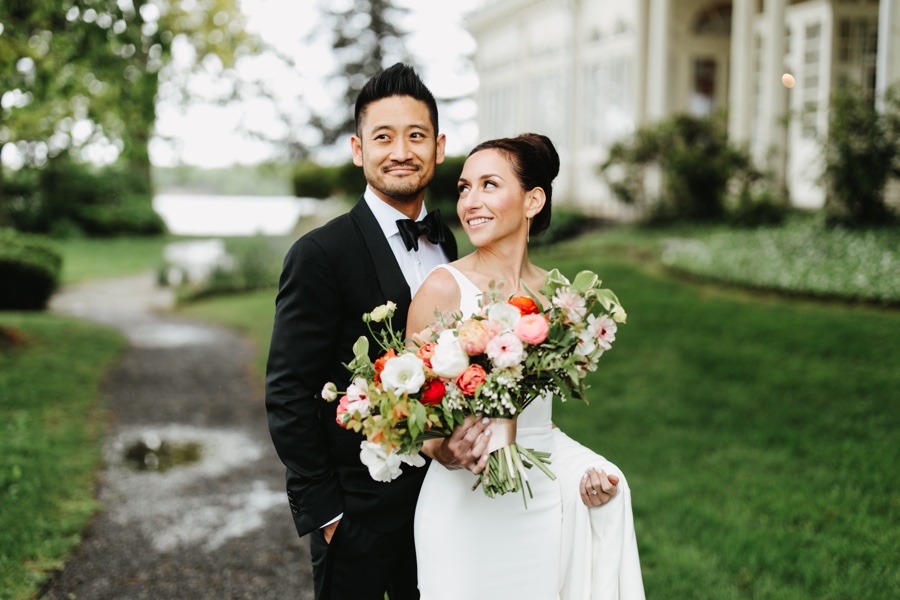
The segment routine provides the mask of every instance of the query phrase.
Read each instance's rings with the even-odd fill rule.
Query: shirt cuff
[[[321,526],[320,529],[321,529],[339,520],[343,517],[343,512],[337,516]]]

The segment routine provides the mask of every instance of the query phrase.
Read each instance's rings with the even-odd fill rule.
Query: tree
[[[333,145],[341,136],[354,133],[355,129],[354,116],[355,101],[361,89],[368,80],[385,68],[397,62],[412,63],[404,44],[405,32],[400,29],[397,24],[409,9],[397,6],[390,0],[350,0],[336,9],[333,2],[322,8],[323,31],[331,32],[331,43],[338,66],[337,72],[332,76],[332,83],[340,90],[341,100],[340,109],[327,114],[314,114],[310,122],[321,134],[323,147]]]
[[[116,146],[133,171],[142,179],[148,195],[151,189],[148,145],[156,118],[156,103],[162,69],[171,61],[173,45],[180,42],[193,51],[192,67],[226,73],[240,56],[259,50],[260,42],[245,32],[245,19],[236,0],[30,0],[4,0],[0,5],[0,87],[3,91],[0,113],[0,145],[15,142],[26,154],[26,159],[38,165],[58,152],[104,138]],[[72,131],[76,124],[90,131],[76,138]]]

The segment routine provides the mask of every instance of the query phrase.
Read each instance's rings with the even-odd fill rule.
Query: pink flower
[[[546,319],[542,316],[538,314],[529,314],[521,317],[514,329],[514,333],[522,342],[535,345],[541,343],[546,339],[549,329],[549,325]]]
[[[617,324],[613,319],[605,315],[601,315],[598,319],[591,314],[588,318],[588,329],[597,340],[598,344],[607,351],[611,348],[611,343],[616,340],[615,335],[617,331]]]
[[[492,338],[486,347],[486,353],[496,367],[501,368],[507,368],[515,366],[521,363],[525,358],[525,353],[522,341],[512,333],[505,333]]]
[[[337,408],[336,415],[336,420],[337,424],[343,427],[345,423],[349,418],[349,406],[350,402],[347,396],[343,396],[340,400]],[[347,418],[343,418],[345,414],[348,414]]]
[[[587,311],[585,300],[581,295],[574,291],[558,288],[552,300],[553,305],[561,309],[568,321],[577,321],[583,319]]]
[[[486,345],[492,336],[487,329],[483,326],[481,321],[474,319],[469,319],[461,324],[458,329],[458,340],[461,346],[469,356],[475,356],[484,353]]]

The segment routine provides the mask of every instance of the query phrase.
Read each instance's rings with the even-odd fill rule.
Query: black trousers
[[[383,600],[386,591],[390,600],[418,600],[416,562],[412,520],[398,531],[385,534],[375,532],[352,521],[345,515],[338,525],[330,544],[326,543],[321,529],[309,534],[316,600]]]

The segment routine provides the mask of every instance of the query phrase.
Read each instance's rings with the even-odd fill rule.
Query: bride
[[[552,425],[552,406],[549,398],[537,398],[520,414],[517,424],[517,441],[527,447],[550,452],[555,482],[533,468],[529,478],[533,494],[526,509],[519,493],[489,498],[472,488],[473,476],[485,467],[487,445],[492,432],[488,420],[470,417],[449,439],[428,441],[422,451],[434,459],[430,465],[418,500],[415,518],[415,538],[419,587],[423,600],[509,600],[642,599],[644,595],[627,483],[616,466],[567,437]],[[421,331],[433,321],[435,311],[461,311],[465,317],[478,311],[478,301],[494,282],[504,282],[504,294],[522,293],[520,281],[533,291],[542,289],[546,271],[530,262],[526,245],[530,236],[543,232],[549,224],[553,180],[559,171],[559,157],[551,141],[543,135],[526,134],[482,143],[471,151],[459,180],[458,216],[476,251],[455,262],[436,268],[425,281],[410,304],[407,332]]]

